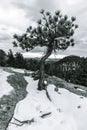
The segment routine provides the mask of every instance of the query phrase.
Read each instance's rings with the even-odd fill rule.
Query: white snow
[[[12,68],[10,69],[14,72],[24,73],[25,70],[23,69],[16,69],[18,68],[14,69],[16,68]]]
[[[58,88],[58,89],[57,93],[55,90],[55,86],[51,84],[47,87],[47,91],[51,99],[51,101],[47,98],[46,91],[38,91],[37,88],[38,81],[34,81],[33,78],[26,76],[25,77],[28,83],[27,88],[28,95],[27,93],[27,97],[17,103],[14,113],[14,117],[21,121],[35,119],[33,120],[35,121],[30,124],[26,124],[21,126],[17,126],[14,124],[9,124],[8,130],[49,130],[87,130],[87,98],[82,96],[77,95],[63,88]],[[7,82],[7,77],[12,73],[9,73],[0,68],[0,98],[4,95],[8,95],[13,91],[13,87]],[[26,71],[24,70],[11,68],[12,70],[13,71],[23,73]],[[40,117],[44,114],[48,114],[46,113],[51,113],[43,118]],[[13,122],[18,123],[18,122],[14,120],[14,118],[10,121]],[[77,89],[83,91],[82,88],[79,88]]]
[[[10,69],[14,72],[12,73],[16,72],[24,74],[24,73],[27,74],[32,74],[34,72],[29,70],[16,68],[12,68]]]
[[[11,86],[7,81],[7,76],[11,75],[7,72],[3,71],[2,67],[1,69],[0,67],[0,98],[4,95],[9,95],[10,93],[13,89],[13,87],[11,87]]]
[[[76,89],[84,92],[86,90],[80,89],[82,88],[78,88]]]
[[[80,96],[74,94],[65,89],[61,88],[59,88],[58,92],[56,92],[54,91],[55,87],[54,85],[49,85],[47,88],[47,90],[49,94],[52,101],[49,101],[44,90],[42,91],[38,91],[37,89],[37,85],[38,81],[34,81],[31,77],[25,77],[25,78],[28,82],[27,91],[28,93],[25,99],[17,103],[16,108],[14,113],[14,117],[22,121],[26,120],[30,120],[33,118],[35,122],[34,122],[30,125],[31,124],[26,124],[22,126],[17,126],[14,124],[9,124],[8,130],[87,130],[87,98]],[[41,116],[41,115],[51,112],[51,114],[42,119]],[[18,123],[13,118],[11,122],[15,122]]]
[[[48,88],[48,91],[53,103],[57,106],[57,108],[59,107],[63,113],[66,113],[67,115],[71,115],[74,119],[78,127],[78,130],[87,130],[87,123],[86,125],[87,121],[87,98],[83,97],[82,99],[81,96],[79,96],[68,91],[68,90],[60,88],[58,93],[56,92],[55,94],[54,90],[55,86],[54,85],[50,85]],[[61,94],[58,94],[59,93]]]
[[[31,52],[25,52],[24,54],[23,52],[23,57],[26,58],[40,58],[45,54],[43,53],[39,52],[41,53],[35,52],[37,53],[33,52],[35,53]],[[61,54],[63,55],[57,54],[53,54],[48,58],[55,59],[60,59],[65,57],[66,55]]]

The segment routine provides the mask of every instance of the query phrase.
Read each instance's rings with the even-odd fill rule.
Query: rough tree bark
[[[42,90],[45,89],[44,83],[45,75],[45,62],[49,56],[50,56],[52,52],[52,48],[50,47],[48,48],[47,49],[46,55],[43,56],[40,63],[40,78],[38,84],[38,90]]]

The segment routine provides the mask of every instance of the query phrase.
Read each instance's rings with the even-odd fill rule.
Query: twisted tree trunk
[[[51,55],[52,51],[52,49],[51,48],[47,48],[47,50],[46,55],[43,56],[40,63],[40,78],[38,84],[38,90],[42,90],[45,89],[44,83],[45,75],[45,62],[50,55]]]

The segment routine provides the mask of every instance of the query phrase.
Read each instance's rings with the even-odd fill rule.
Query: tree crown
[[[25,50],[28,51],[32,49],[37,46],[45,46],[49,48],[50,48],[55,51],[58,50],[64,50],[68,48],[69,46],[73,46],[74,44],[74,39],[72,38],[76,29],[78,28],[78,25],[76,24],[75,23],[76,18],[72,16],[70,20],[67,15],[62,15],[60,11],[56,11],[53,16],[49,11],[47,12],[42,9],[40,13],[41,13],[42,17],[42,19],[38,20],[37,25],[37,27],[35,27],[29,26],[24,34],[20,35],[15,34],[14,36],[15,40],[14,43],[13,41],[14,46],[19,46],[23,49],[27,49]]]

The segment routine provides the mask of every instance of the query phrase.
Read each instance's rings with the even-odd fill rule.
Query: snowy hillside
[[[38,91],[37,89],[37,85],[38,81],[34,81],[32,77],[30,76],[24,76],[25,80],[28,82],[26,90],[28,92],[26,97],[22,100],[18,102],[14,111],[13,117],[11,121],[9,123],[7,130],[87,130],[87,98],[80,95],[80,96],[77,95],[71,92],[66,89],[62,88],[61,89],[59,85],[58,91],[55,91],[56,86],[52,85],[54,84],[49,84],[47,88],[47,91],[50,97],[51,101],[48,98],[45,91]],[[12,69],[13,71],[22,73],[23,75],[24,71],[25,70],[14,69]],[[3,72],[5,77],[8,76],[6,72],[4,70]],[[4,82],[6,81],[2,80],[2,84],[6,83]],[[4,91],[4,90],[2,86],[2,91]],[[5,87],[10,87],[8,86],[7,86]],[[7,91],[7,88],[6,89]]]

